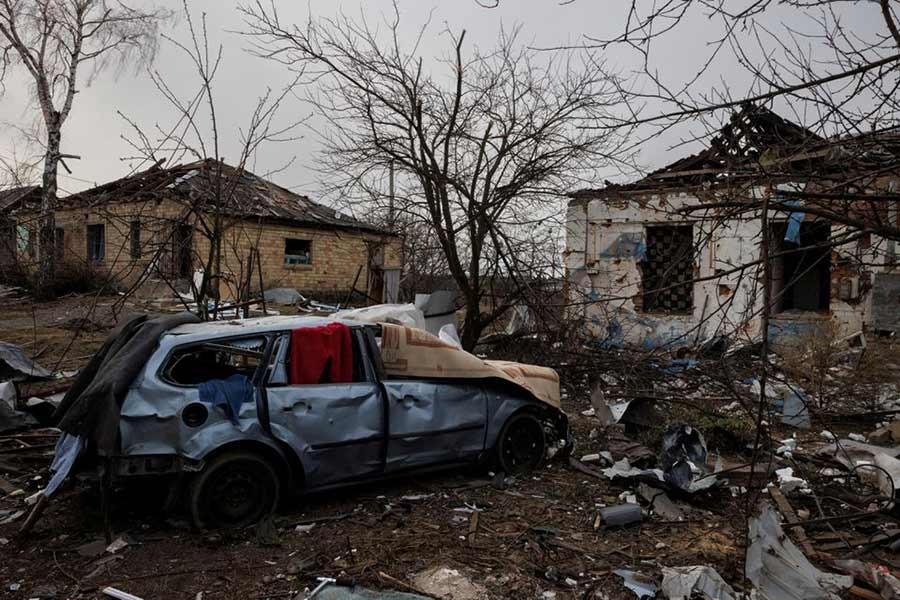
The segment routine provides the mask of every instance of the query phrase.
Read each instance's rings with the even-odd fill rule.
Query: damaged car
[[[540,466],[549,453],[572,448],[567,419],[559,405],[559,377],[551,368],[481,359],[422,330],[389,323],[378,324],[305,316],[199,322],[190,315],[148,319],[114,334],[76,382],[60,407],[60,426],[69,445],[101,467],[109,485],[144,478],[167,479],[174,497],[183,499],[197,527],[235,527],[255,522],[287,497],[400,475],[476,463],[489,464],[509,474],[524,474]],[[57,452],[54,476],[71,467]]]

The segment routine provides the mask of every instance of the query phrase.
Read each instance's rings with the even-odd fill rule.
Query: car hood
[[[500,379],[510,382],[537,399],[556,408],[560,409],[560,395],[559,376],[555,370],[545,367],[507,361],[484,360],[442,340],[427,331],[399,325],[384,323],[382,327],[382,340],[381,349],[385,372],[390,375],[406,377],[447,378],[458,379]]]

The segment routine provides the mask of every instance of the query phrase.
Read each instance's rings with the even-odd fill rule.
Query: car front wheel
[[[191,483],[189,491],[189,502],[191,515],[196,526],[200,528],[236,528],[254,523],[274,510],[277,504],[280,488],[280,482],[274,467],[263,457],[253,452],[234,451],[223,453],[210,461],[206,467]]]
[[[509,475],[517,475],[526,474],[537,468],[541,463],[544,457],[546,449],[545,433],[542,424],[539,419],[528,413],[519,413],[512,416],[505,424],[500,434],[497,446],[497,457],[500,468]]]

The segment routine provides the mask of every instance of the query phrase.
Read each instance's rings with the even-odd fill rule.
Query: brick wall
[[[369,250],[372,244],[384,243],[383,268],[401,268],[401,243],[398,237],[347,230],[338,230],[239,220],[226,221],[223,240],[220,294],[232,298],[240,282],[246,281],[252,248],[257,248],[261,259],[264,287],[292,287],[312,293],[344,293],[352,287],[359,272],[356,289],[365,290],[369,276]],[[154,274],[161,270],[168,277],[176,277],[179,264],[176,247],[176,231],[178,227],[192,229],[190,252],[191,271],[205,264],[209,253],[209,240],[203,233],[202,224],[195,218],[188,218],[184,207],[172,200],[111,204],[98,208],[70,208],[57,210],[57,227],[64,232],[64,260],[86,262],[88,254],[87,226],[103,223],[105,231],[105,250],[103,260],[94,264],[126,284],[131,284],[149,267]],[[309,240],[311,252],[310,264],[285,264],[285,239]],[[134,221],[140,222],[140,255],[133,259],[131,236]],[[18,223],[33,229],[37,215],[21,214],[16,217]],[[18,259],[25,265],[34,264],[33,258],[24,253]],[[254,266],[251,289],[258,290],[258,274]]]

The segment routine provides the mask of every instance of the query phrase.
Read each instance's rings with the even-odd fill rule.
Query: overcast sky
[[[622,31],[628,2],[617,0],[580,0],[560,7],[558,0],[503,0],[498,8],[484,9],[473,0],[399,0],[404,33],[411,39],[430,14],[432,35],[426,36],[419,52],[426,56],[445,55],[449,42],[442,29],[467,30],[467,40],[485,48],[490,47],[501,27],[522,26],[522,38],[538,47],[580,42],[584,33],[602,38]],[[122,137],[129,130],[119,111],[150,131],[154,124],[170,125],[176,117],[145,73],[125,72],[116,77],[109,71],[100,75],[90,86],[81,89],[63,133],[63,152],[80,155],[82,160],[69,162],[73,175],[60,171],[61,194],[118,178],[129,171],[128,156],[132,154]],[[282,66],[254,57],[245,51],[246,41],[236,32],[244,26],[233,0],[189,0],[190,10],[197,16],[206,11],[212,44],[223,44],[224,60],[215,87],[225,159],[237,156],[238,129],[245,124],[258,97],[269,87],[276,88],[288,79]],[[261,174],[279,167],[295,156],[295,163],[273,178],[278,184],[315,197],[318,188],[317,175],[312,168],[316,150],[315,135],[301,129],[302,139],[291,143],[265,146],[258,152],[252,169]],[[704,18],[694,17],[654,49],[656,64],[669,82],[677,83],[693,75],[714,29]],[[14,146],[20,154],[27,151],[11,126],[34,123],[33,107],[29,107],[27,81],[22,75],[8,79],[5,94],[0,99],[0,154],[11,156]],[[354,17],[362,11],[370,21],[381,19],[391,8],[390,0],[315,0],[311,1],[277,0],[282,21],[335,14],[339,9]],[[195,95],[198,83],[189,63],[169,44],[163,41],[154,67],[182,98]],[[640,154],[646,167],[658,167],[697,149],[697,145],[671,148],[682,137],[691,136],[687,129],[646,143]],[[862,32],[881,28],[876,3],[848,4],[847,24]],[[711,86],[720,78],[738,91],[747,87],[747,78],[733,61],[726,57],[718,62],[708,81]],[[637,67],[637,56],[619,48],[604,54],[610,68],[624,74]],[[312,109],[293,99],[281,110],[284,123],[310,113]],[[183,15],[164,28],[173,38],[188,41]],[[180,13],[180,2],[159,2]],[[772,14],[773,23],[786,17],[790,23],[791,14]]]

